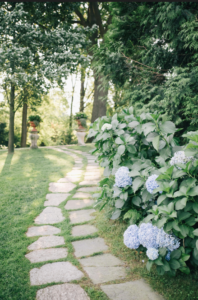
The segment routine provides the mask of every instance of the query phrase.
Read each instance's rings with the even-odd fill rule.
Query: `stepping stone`
[[[71,222],[69,223],[74,224],[81,223],[89,221],[95,219],[95,216],[90,216],[90,214],[94,213],[92,212],[96,212],[95,209],[89,209],[85,210],[74,211],[69,213],[69,217]]]
[[[68,282],[74,280],[80,280],[84,275],[82,272],[77,269],[78,268],[74,266],[69,262],[56,262],[54,263],[47,264],[39,268],[35,268],[30,271],[30,282],[32,286],[36,285],[40,285],[55,282]]]
[[[153,291],[149,285],[142,279],[135,281],[109,285],[102,285],[101,288],[108,297],[112,300],[152,300],[163,300],[164,298],[160,295]]]
[[[66,283],[64,284],[51,286],[43,289],[38,290],[36,296],[36,300],[90,300],[86,293],[80,286],[75,284],[70,284]]]
[[[78,177],[80,176],[68,176],[65,178],[71,181],[69,182],[76,182],[80,181],[81,177],[82,176]]]
[[[73,198],[92,198],[92,195],[87,193],[79,192],[77,192],[74,196],[73,194]]]
[[[70,172],[66,174],[68,175],[80,175],[84,172],[81,170],[73,170]]]
[[[100,169],[99,168],[95,168],[97,167],[95,166],[88,165],[86,168],[87,171],[100,171]]]
[[[84,175],[85,176],[101,176],[101,172],[99,171],[86,171]]]
[[[85,173],[84,178],[84,180],[87,181],[93,180],[96,181],[97,180],[98,182],[101,178],[101,175],[96,175],[98,174],[94,175],[96,174],[90,175],[86,175]]]
[[[61,183],[66,183],[71,182],[69,179],[65,178],[61,178],[56,182]]]
[[[50,183],[49,186],[49,191],[54,192],[60,192],[65,193],[69,192],[75,188],[76,186],[75,184],[71,183]]]
[[[52,207],[46,207],[41,213],[37,218],[36,216],[35,223],[38,224],[53,224],[61,222],[66,218],[64,216],[63,218],[62,212],[60,208]]]
[[[60,204],[61,203],[66,200],[69,195],[70,197],[70,194],[47,194],[46,197],[47,200],[49,200],[44,202],[44,206],[59,206]]]
[[[72,236],[85,236],[90,235],[98,231],[98,230],[95,226],[86,224],[84,225],[80,225],[72,227]]]
[[[41,237],[36,241],[30,245],[28,247],[29,250],[35,250],[45,248],[56,247],[54,246],[65,245],[64,238],[60,236],[44,236],[46,237]]]
[[[111,281],[116,280],[124,279],[126,276],[125,268],[123,267],[84,267],[84,269],[94,284],[97,284]],[[125,300],[125,298],[121,298],[123,299]]]
[[[42,261],[56,260],[67,257],[67,249],[65,248],[51,248],[49,249],[35,250],[25,255],[26,258],[30,260],[31,263],[44,262]]]
[[[75,256],[79,258],[83,256],[88,256],[98,252],[100,252],[108,250],[108,246],[105,243],[103,238],[95,238],[91,239],[87,239],[79,241],[72,242],[72,244],[75,250]]]
[[[73,169],[74,170],[81,170],[82,167],[78,166],[74,166]]]
[[[94,181],[88,180],[89,181],[85,180],[81,182],[80,181],[80,185],[97,185],[98,183],[98,181]]]
[[[75,164],[78,163],[82,163],[83,160],[75,160]]]
[[[59,234],[61,231],[60,229],[53,226],[48,225],[44,225],[46,226],[32,227],[28,228],[28,230],[26,234],[27,237],[31,237],[35,236],[46,235],[48,236],[49,235]]]
[[[79,188],[78,191],[81,192],[95,192],[101,189],[98,187],[82,187],[84,188]]]
[[[82,200],[69,200],[65,206],[65,209],[68,210],[79,209],[84,208],[90,206],[92,206],[95,202],[94,200],[86,199]]]
[[[79,259],[79,261],[82,265],[84,267],[109,267],[122,266],[125,264],[121,260],[111,254],[107,253],[106,254],[98,255],[92,257],[82,258],[84,259]]]

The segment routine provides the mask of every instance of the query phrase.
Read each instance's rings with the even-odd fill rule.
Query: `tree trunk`
[[[10,100],[10,105],[9,103],[10,108],[10,112],[9,127],[9,137],[8,148],[8,152],[9,154],[14,152],[14,119],[15,115],[14,106],[15,90],[15,87],[13,83],[11,83]]]
[[[73,103],[74,93],[72,92],[71,106],[70,109],[70,117],[69,128],[72,128],[72,115],[73,107]]]
[[[102,77],[100,76],[96,76],[94,73],[94,100],[93,104],[92,117],[91,121],[92,123],[98,118],[106,115],[106,105],[108,94],[108,89],[104,87],[104,85],[102,82]]]
[[[85,81],[85,70],[82,66],[81,68],[81,82],[80,97],[80,112],[83,112],[84,110],[84,105],[85,89],[84,85]]]
[[[27,131],[27,103],[25,103],[23,104],[22,119],[22,127],[21,142],[21,147],[26,147]]]

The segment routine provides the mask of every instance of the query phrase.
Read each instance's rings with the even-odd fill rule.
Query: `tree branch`
[[[98,8],[98,3],[96,2],[92,2],[92,5],[93,9],[96,19],[97,24],[99,27],[100,31],[100,35],[103,37],[105,32],[104,29],[102,22],[102,21],[99,9]]]
[[[80,19],[79,24],[80,24],[85,27],[87,26],[87,23],[82,14],[77,8],[75,11],[76,14],[79,18]]]

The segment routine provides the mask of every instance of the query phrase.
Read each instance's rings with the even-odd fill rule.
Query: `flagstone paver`
[[[44,262],[42,261],[56,260],[67,257],[67,249],[65,248],[48,248],[50,249],[35,250],[25,255],[26,258],[30,260],[31,263]]]
[[[58,228],[50,225],[44,225],[46,226],[42,226],[32,227],[28,228],[28,230],[26,234],[27,237],[40,236],[40,235],[44,236],[55,235],[53,234],[58,234],[62,231]]]
[[[88,256],[98,252],[106,251],[108,250],[108,246],[105,243],[103,238],[101,238],[97,237],[99,238],[88,239],[72,242],[73,248],[74,246],[75,251],[74,255],[79,258],[83,256]]]
[[[65,206],[65,209],[68,210],[72,210],[84,208],[90,206],[92,206],[93,205],[95,201],[93,200],[88,199],[84,199],[82,200],[69,200]]]
[[[79,188],[78,191],[81,192],[95,192],[99,190],[101,188],[97,187],[82,187],[84,188]]]
[[[102,289],[111,300],[163,300],[164,298],[160,295],[153,291],[149,285],[142,279],[134,281],[122,283],[118,284],[104,285],[101,286]]]
[[[86,210],[81,210],[73,211],[69,213],[69,217],[71,222],[71,224],[76,224],[85,222],[95,219],[95,216],[91,216],[92,213],[97,212],[93,209],[88,209]]]
[[[38,290],[36,296],[36,300],[90,300],[86,293],[79,285],[66,283],[64,284],[51,286],[43,289]]]
[[[44,202],[44,206],[59,206],[60,204],[61,203],[66,200],[69,195],[70,197],[70,194],[47,194],[46,197],[47,200],[49,200]]]
[[[74,189],[76,186],[75,184],[68,182],[70,183],[58,183],[52,182],[54,183],[50,183],[49,186],[49,191],[56,193],[57,192],[63,193],[67,193]]]
[[[109,253],[105,253],[105,254],[93,256],[94,257],[89,257],[81,259],[79,259],[79,261],[82,265],[84,267],[109,267],[122,266],[125,264],[121,260]]]
[[[87,224],[83,224],[85,225],[81,225],[73,226],[72,229],[72,236],[85,236],[90,235],[98,231],[98,230],[95,226]]]
[[[98,185],[98,181],[89,180],[85,180],[81,182],[80,181],[80,185],[96,185],[97,186]]]
[[[81,279],[84,275],[84,274],[69,262],[57,262],[53,263],[43,265],[41,268],[35,268],[30,271],[30,282],[32,286],[35,285],[40,285],[55,282],[68,282],[73,280],[77,280]]]
[[[82,192],[78,192],[72,196],[74,197],[72,198],[92,198],[92,195],[87,193]]]
[[[60,236],[43,236],[45,237],[41,237],[36,241],[30,245],[28,247],[29,250],[35,250],[45,248],[56,247],[54,246],[65,245],[64,238]]]
[[[125,268],[123,267],[84,267],[84,269],[94,284],[97,284],[111,281],[116,280],[124,279],[126,276]],[[125,300],[124,297],[123,299]]]
[[[35,223],[38,224],[53,224],[61,222],[66,218],[64,217],[63,217],[61,209],[56,207],[46,207],[41,213],[37,218],[36,216]]]

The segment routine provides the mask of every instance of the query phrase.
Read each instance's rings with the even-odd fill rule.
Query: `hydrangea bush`
[[[100,182],[101,193],[97,195],[98,208],[103,209],[107,204],[111,219],[119,218],[127,221],[130,226],[124,235],[124,244],[131,249],[143,249],[146,253],[148,258],[147,269],[150,270],[153,264],[157,264],[157,272],[162,275],[166,272],[171,275],[175,275],[177,270],[189,274],[190,268],[198,265],[198,184],[197,180],[198,162],[198,132],[191,132],[183,136],[191,141],[188,145],[181,147],[174,141],[174,134],[177,129],[173,123],[165,120],[160,115],[147,113],[137,116],[131,107],[111,117],[98,118],[91,126],[89,136],[95,136],[95,146],[100,164],[104,169],[104,179]]]

